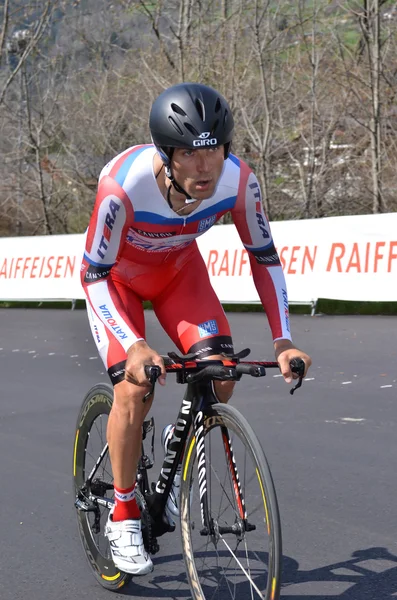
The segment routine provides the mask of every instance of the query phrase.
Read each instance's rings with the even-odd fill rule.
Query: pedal
[[[160,548],[159,543],[158,545],[157,539],[153,539],[150,546],[150,553],[152,554],[156,554],[158,551],[159,553]]]

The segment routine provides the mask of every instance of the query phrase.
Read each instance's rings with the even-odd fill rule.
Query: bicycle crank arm
[[[97,504],[103,506],[108,509],[110,510],[114,505],[114,500],[111,500],[107,498],[95,497],[90,497],[90,500],[94,500]]]
[[[75,507],[79,510],[85,512],[95,512],[99,509],[98,508],[92,501],[87,502],[82,500],[78,498],[76,498],[75,503]]]
[[[85,500],[79,499],[81,498],[76,498],[75,502],[75,506],[79,511],[86,512],[93,512],[95,516],[94,521],[95,522],[91,525],[93,533],[98,534],[100,533],[100,512],[97,501],[101,499],[91,497],[91,498]]]

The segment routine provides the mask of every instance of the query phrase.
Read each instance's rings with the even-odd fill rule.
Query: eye
[[[187,157],[193,156],[193,150],[185,150],[184,152],[184,156],[189,156]]]

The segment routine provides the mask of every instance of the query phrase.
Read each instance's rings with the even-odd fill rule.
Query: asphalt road
[[[232,403],[243,411],[261,440],[272,469],[282,516],[284,555],[282,600],[383,600],[397,597],[397,392],[397,319],[393,317],[327,317],[291,316],[295,342],[312,355],[314,364],[302,389],[290,397],[287,384],[272,374],[262,380],[242,379]],[[0,474],[2,489],[0,507],[0,596],[2,600],[74,600],[81,597],[99,600],[124,597],[159,599],[188,597],[188,592],[178,584],[184,572],[178,535],[162,537],[161,551],[155,558],[155,572],[130,584],[123,593],[110,595],[93,580],[80,547],[74,513],[72,487],[72,456],[75,420],[83,397],[91,385],[107,378],[92,341],[84,311],[2,309],[0,315]],[[263,314],[229,314],[236,348],[251,347],[251,358],[272,359],[269,330]],[[153,412],[159,429],[174,419],[181,389],[169,378],[166,388],[159,391]],[[151,312],[147,312],[148,341],[162,353],[173,348]]]

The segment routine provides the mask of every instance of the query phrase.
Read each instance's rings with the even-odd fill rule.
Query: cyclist
[[[110,511],[105,532],[109,540],[114,564],[123,571],[137,575],[150,572],[154,566],[143,545],[139,510],[135,497],[135,474],[140,454],[142,425],[152,402],[142,403],[148,384],[144,371],[144,365],[160,365],[162,374],[159,382],[165,385],[165,368],[160,355],[145,342],[145,328],[142,301],[149,300],[162,327],[182,353],[195,352],[201,358],[218,358],[222,352],[233,352],[231,332],[223,309],[210,284],[208,273],[195,240],[226,213],[230,211],[242,241],[249,254],[253,278],[272,331],[275,353],[285,380],[290,383],[293,379],[288,362],[294,357],[301,357],[309,368],[311,358],[292,344],[285,279],[262,205],[259,184],[254,174],[246,164],[231,153],[234,123],[229,105],[219,92],[203,84],[183,83],[167,88],[154,102],[151,109],[149,124],[153,144],[134,146],[118,155],[105,166],[100,175],[96,201],[88,230],[81,276],[87,299],[88,313],[93,336],[114,387],[114,402],[108,421],[107,436],[114,480],[115,507]],[[232,395],[233,382],[217,381],[213,391],[221,402],[227,402]],[[178,476],[166,508],[169,520],[178,513]]]

